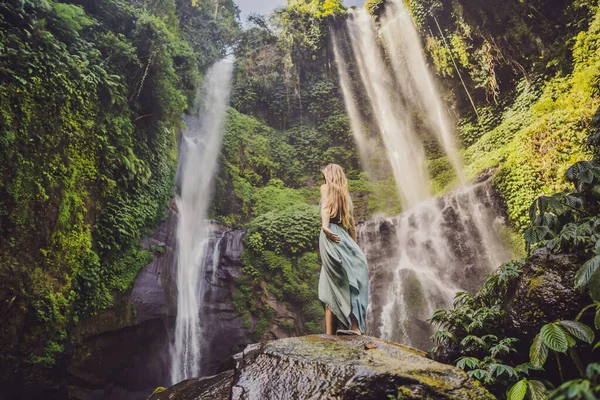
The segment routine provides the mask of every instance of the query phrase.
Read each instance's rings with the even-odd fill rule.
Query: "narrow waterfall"
[[[509,258],[497,232],[504,222],[488,182],[462,186],[449,194],[436,199],[429,198],[430,179],[426,169],[426,156],[413,116],[420,114],[424,127],[436,135],[461,183],[465,179],[451,124],[431,74],[427,68],[417,31],[405,6],[400,0],[387,2],[378,29],[369,13],[362,9],[352,11],[346,26],[351,45],[350,56],[345,54],[339,39],[341,32],[331,32],[341,88],[352,127],[356,140],[361,156],[370,150],[360,148],[370,141],[362,128],[365,124],[356,100],[361,95],[353,89],[364,91],[372,109],[373,119],[382,137],[405,211],[401,216],[370,221],[359,227],[359,242],[369,259],[371,296],[367,328],[369,334],[425,349],[430,346],[431,329],[426,321],[436,309],[451,306],[454,295],[461,290],[475,291],[492,269]],[[352,76],[347,61],[355,62],[359,76]],[[356,80],[362,81],[362,88],[357,88]]]
[[[171,378],[173,384],[189,378],[199,376],[201,355],[201,322],[199,317],[202,295],[202,281],[205,275],[207,252],[210,243],[209,228],[206,218],[211,199],[212,187],[222,140],[223,123],[228,105],[233,66],[230,61],[222,61],[215,64],[207,74],[201,91],[203,104],[197,116],[185,117],[187,129],[181,137],[179,180],[181,185],[180,194],[176,199],[179,215],[177,237],[178,256],[177,267],[177,314],[175,332],[175,341],[172,350]]]

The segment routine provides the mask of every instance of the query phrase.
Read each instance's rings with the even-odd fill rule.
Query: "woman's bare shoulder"
[[[321,192],[322,192],[327,188],[327,184],[325,183],[326,184],[322,184],[320,187]]]

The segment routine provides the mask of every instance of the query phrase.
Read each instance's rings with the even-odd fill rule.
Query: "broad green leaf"
[[[534,221],[536,219],[537,211],[537,200],[535,200],[531,205],[529,211],[529,213],[530,221]]]
[[[568,344],[567,334],[562,327],[555,323],[551,323],[542,327],[540,332],[540,336],[545,345],[549,348],[553,350],[561,353],[565,353],[569,347]]]
[[[548,399],[546,392],[546,388],[544,384],[540,381],[535,380],[531,380],[527,382],[528,395],[530,400],[544,400]]]
[[[548,355],[548,347],[544,344],[540,334],[535,337],[530,350],[530,361],[534,369],[541,369],[545,363]]]
[[[575,346],[577,343],[576,338],[571,335],[567,333],[566,335],[567,339],[568,345],[569,348]]]
[[[575,284],[576,288],[580,288],[584,287],[588,285],[592,279],[592,277],[596,272],[600,266],[600,256],[595,256],[584,264],[583,265],[578,272],[575,278]]]
[[[523,400],[527,394],[527,390],[528,386],[527,384],[528,380],[525,378],[518,382],[509,389],[507,393],[507,400]]]
[[[590,380],[594,380],[596,376],[600,376],[600,363],[592,363],[591,365],[590,363],[586,369],[586,377]]]
[[[595,328],[598,330],[600,330],[600,307],[598,307],[596,311],[594,322]]]
[[[567,320],[563,320],[558,322],[565,330],[578,339],[588,343],[588,344],[592,344],[595,336],[594,331],[588,326],[580,322],[573,321]]]
[[[598,271],[593,275],[588,287],[588,292],[591,298],[596,302],[600,302],[600,271]]]
[[[560,236],[561,240],[566,241],[572,240],[576,238],[577,234],[577,225],[573,223],[567,223],[563,228],[560,233]]]

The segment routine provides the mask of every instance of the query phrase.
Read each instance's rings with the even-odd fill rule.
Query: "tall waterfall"
[[[355,13],[355,17],[348,20],[348,28],[355,57],[365,89],[373,108],[376,122],[380,130],[388,155],[396,183],[404,205],[411,207],[428,198],[429,194],[429,181],[425,167],[425,155],[423,147],[416,137],[413,117],[404,100],[394,89],[394,83],[376,39],[376,32],[372,18],[364,10],[360,10]]]
[[[402,0],[387,2],[386,10],[381,17],[381,36],[385,44],[397,81],[408,99],[415,106],[419,107],[425,114],[425,123],[435,133],[461,182],[465,181],[462,166],[454,138],[452,126],[449,121],[447,112],[426,63],[421,45],[421,41],[409,11]]]
[[[176,199],[179,215],[177,237],[178,262],[177,267],[177,314],[175,332],[175,341],[172,351],[171,380],[174,384],[186,379],[199,376],[200,370],[202,326],[199,316],[203,294],[202,289],[207,259],[212,260],[206,253],[210,243],[209,226],[206,220],[211,198],[211,191],[222,140],[224,118],[228,106],[233,66],[230,61],[222,61],[215,64],[207,74],[201,91],[203,104],[197,116],[185,117],[187,131],[182,134],[180,152],[179,179],[181,187],[180,194]]]
[[[369,141],[362,129],[365,124],[356,99],[361,97],[352,90],[358,86],[355,80],[360,79],[372,111],[372,119],[382,137],[405,212],[397,217],[371,221],[359,227],[359,241],[367,256],[370,268],[370,309],[367,325],[368,333],[422,348],[428,348],[431,329],[425,321],[438,308],[449,307],[455,294],[461,290],[475,291],[490,270],[509,258],[498,235],[498,229],[504,222],[490,189],[489,182],[463,186],[448,195],[435,199],[430,197],[430,178],[426,170],[426,157],[414,117],[420,113],[423,126],[435,135],[446,154],[460,182],[464,182],[462,165],[447,112],[426,63],[418,34],[408,11],[402,0],[387,1],[378,29],[366,10],[352,10],[346,26],[352,49],[345,51],[340,45],[339,32],[332,31],[333,47],[343,96],[361,157],[370,151],[364,148]],[[348,66],[350,58],[356,65],[359,76],[352,76]]]

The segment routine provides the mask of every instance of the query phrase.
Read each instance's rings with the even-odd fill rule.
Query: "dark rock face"
[[[159,386],[167,386],[170,382],[170,348],[173,338],[177,300],[176,278],[177,266],[176,239],[177,211],[173,208],[168,211],[168,219],[160,225],[151,237],[144,239],[144,247],[157,249],[154,260],[139,273],[130,294],[119,298],[113,308],[81,323],[76,334],[80,344],[74,349],[68,364],[65,382],[68,388],[70,398],[77,399],[145,400]],[[202,323],[206,328],[202,347],[203,365],[206,374],[214,374],[221,362],[250,343],[240,317],[236,313],[232,302],[235,283],[241,276],[241,264],[242,241],[245,231],[231,231],[215,222],[212,226],[211,240],[214,246],[210,255],[217,261],[216,266],[209,263],[204,277],[210,288],[204,294],[204,306],[201,311]]]
[[[233,296],[235,283],[242,275],[242,267],[241,254],[243,250],[242,240],[246,231],[221,231],[215,230],[212,235],[220,238],[215,242],[217,246],[214,250],[218,252],[217,256],[219,261],[216,267],[210,263],[205,273],[205,281],[208,285],[208,289],[204,292],[203,307],[200,312],[202,326],[206,327],[203,331],[201,347],[202,361],[201,371],[202,375],[211,375],[215,373],[222,361],[247,345],[251,341],[247,334],[247,330],[243,326],[243,320],[237,312],[233,304]]]
[[[154,260],[139,273],[130,294],[117,299],[116,306],[82,322],[76,334],[79,338],[79,345],[74,349],[67,368],[66,383],[71,399],[145,399],[158,386],[167,384],[169,380],[169,349],[174,322],[175,308],[172,300],[175,294],[173,276],[176,259],[176,227],[177,215],[175,209],[168,209],[168,219],[159,226],[151,237],[145,239],[143,245],[147,248],[162,248],[156,252]]]
[[[591,302],[587,294],[574,288],[573,281],[578,270],[584,261],[579,254],[553,254],[547,250],[541,248],[529,258],[523,269],[523,274],[508,298],[505,313],[505,326],[509,334],[517,336],[530,343],[540,330],[543,325],[561,319],[574,319],[580,310]]]
[[[470,186],[462,187],[442,197],[425,202],[396,217],[370,220],[358,226],[358,243],[365,253],[369,264],[370,280],[370,312],[367,317],[367,333],[427,350],[432,344],[429,339],[432,329],[426,321],[436,309],[450,307],[455,293],[459,291],[477,292],[488,274],[511,257],[501,241],[498,231],[505,221],[503,207],[488,178]]]
[[[322,335],[284,339],[248,346],[244,352],[234,356],[234,369],[209,378],[186,381],[152,397],[151,400],[183,399],[225,399],[242,400],[275,399],[388,399],[388,395],[397,396],[400,392],[412,395],[414,399],[494,399],[491,395],[477,383],[469,379],[464,372],[454,367],[438,363],[427,358],[423,352],[404,346],[369,337],[338,337]]]

